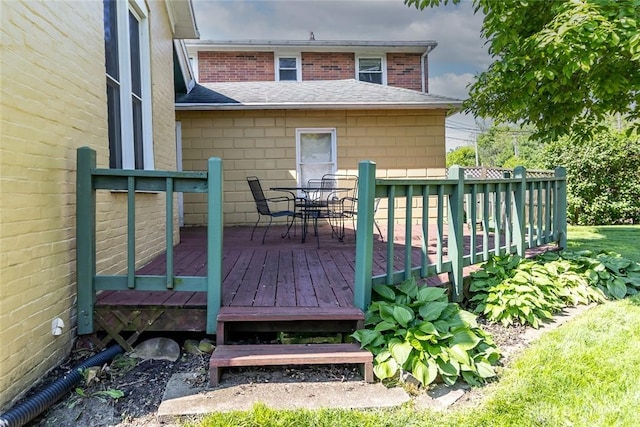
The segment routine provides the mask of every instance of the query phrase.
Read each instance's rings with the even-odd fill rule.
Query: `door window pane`
[[[297,135],[298,163],[298,184],[305,187],[310,179],[321,179],[323,175],[336,172],[336,138],[335,129],[317,131],[313,130],[298,130]]]

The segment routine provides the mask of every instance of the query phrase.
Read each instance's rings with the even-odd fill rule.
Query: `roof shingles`
[[[352,79],[347,80],[334,80],[291,82],[280,82],[272,81],[252,82],[212,83],[198,84],[189,94],[176,96],[176,110],[242,109],[254,109],[261,108],[268,109],[307,108],[311,109],[378,108],[444,109],[451,110],[459,110],[463,101],[407,89],[362,82]]]

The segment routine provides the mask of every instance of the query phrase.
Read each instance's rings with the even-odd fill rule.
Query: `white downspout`
[[[432,45],[429,45],[425,51],[421,56],[421,82],[422,92],[426,94],[426,87],[425,83],[426,71],[425,60],[429,52],[430,52],[438,45],[436,44]]]

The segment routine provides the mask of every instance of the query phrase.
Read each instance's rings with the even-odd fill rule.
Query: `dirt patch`
[[[167,383],[174,373],[196,373],[191,378],[194,387],[207,386],[209,354],[195,355],[184,352],[177,362],[158,360],[141,360],[122,355],[118,356],[110,363],[95,370],[95,375],[88,384],[83,381],[76,385],[76,389],[26,426],[33,427],[37,426],[58,427],[70,426],[79,427],[126,426],[138,427],[165,426],[156,416]],[[341,366],[311,366],[225,369],[222,385],[265,383],[347,381],[358,381],[362,379],[357,367],[349,365]],[[482,324],[483,328],[491,333],[498,347],[504,350],[522,348],[527,344],[524,334],[527,328],[521,327],[506,328],[495,324]],[[62,364],[43,379],[43,381],[28,394],[33,395],[59,378],[93,354],[85,351],[76,351]],[[482,389],[473,389],[466,392],[456,405],[467,405],[479,401]],[[514,351],[506,351],[502,364],[508,363]]]

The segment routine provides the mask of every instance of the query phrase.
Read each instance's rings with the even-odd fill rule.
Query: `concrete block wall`
[[[305,111],[271,110],[267,111],[223,111],[211,112],[179,111],[176,118],[182,123],[183,170],[205,170],[208,157],[219,157],[223,160],[224,176],[224,225],[253,225],[256,220],[256,209],[246,181],[246,176],[255,175],[260,178],[264,189],[276,186],[295,186],[297,181],[296,172],[296,146],[295,133],[297,128],[336,128],[338,168],[340,172],[357,174],[359,160],[371,160],[377,163],[378,177],[422,177],[440,175],[445,171],[445,157],[444,110],[370,110]],[[184,195],[185,224],[197,225],[206,223],[206,198],[201,195]]]
[[[108,167],[107,107],[104,56],[103,2],[11,2],[2,3],[0,30],[2,34],[0,115],[2,119],[0,142],[0,404],[1,413],[67,356],[75,340],[76,258],[75,206],[76,148],[87,145],[96,150],[98,167]],[[164,2],[148,2],[152,19],[152,84],[155,160],[157,169],[175,169],[172,44],[169,20]],[[124,213],[126,194],[99,192],[97,202],[99,271],[124,270]],[[139,196],[138,259],[148,258],[162,251],[164,213],[158,214],[164,205],[164,194]],[[51,321],[59,317],[66,323],[62,335],[52,336]]]

